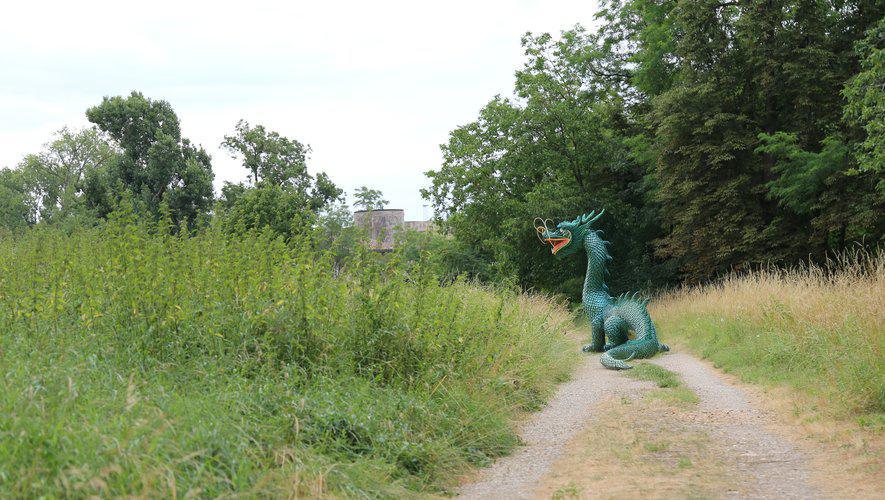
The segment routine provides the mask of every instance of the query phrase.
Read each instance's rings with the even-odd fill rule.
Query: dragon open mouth
[[[546,238],[548,243],[552,244],[552,253],[556,255],[557,251],[569,243],[570,239],[568,238]]]

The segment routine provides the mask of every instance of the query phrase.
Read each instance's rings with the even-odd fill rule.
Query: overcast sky
[[[183,134],[207,149],[213,157],[216,191],[224,181],[245,180],[246,171],[217,146],[240,117],[311,145],[310,171],[325,171],[350,195],[360,184],[382,189],[392,208],[405,208],[407,220],[424,216],[419,189],[427,184],[424,172],[441,164],[440,146],[454,127],[474,120],[480,107],[496,94],[511,94],[514,72],[523,62],[519,39],[527,31],[557,33],[578,23],[591,26],[595,1],[401,1],[377,2],[284,1],[192,2],[187,0],[138,2],[81,0],[60,2],[4,2],[0,19],[0,167],[16,165],[24,154],[37,151],[61,126],[86,126],[85,109],[100,102],[102,96],[128,94],[133,89],[170,102],[181,120]]]

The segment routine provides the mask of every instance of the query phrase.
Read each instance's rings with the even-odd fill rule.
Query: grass
[[[745,380],[771,386],[786,386],[807,397],[815,409],[839,418],[850,417],[877,422],[885,409],[885,373],[882,355],[885,342],[885,258],[880,254],[858,254],[846,256],[825,266],[809,265],[786,270],[765,269],[749,274],[732,275],[715,284],[685,288],[660,298],[651,304],[650,311],[659,328],[662,338],[675,340]]]
[[[681,382],[677,374],[660,366],[650,363],[638,363],[633,369],[626,372],[629,377],[640,380],[645,380],[653,382],[660,388],[673,388],[681,386]]]
[[[633,369],[625,372],[629,377],[639,380],[645,380],[654,382],[659,389],[646,393],[645,397],[649,399],[657,399],[673,405],[692,405],[699,402],[697,395],[692,391],[684,386],[678,374],[657,365],[646,362],[636,363]]]
[[[571,319],[563,306],[546,298],[458,282],[444,284],[421,264],[407,265],[396,258],[359,253],[341,269],[311,240],[289,245],[264,233],[233,240],[212,229],[193,237],[168,236],[165,229],[137,223],[123,214],[102,227],[65,232],[39,228],[0,240],[0,444],[0,497],[114,496],[408,496],[423,492],[445,492],[454,473],[508,452],[518,441],[511,424],[519,412],[539,407],[557,382],[567,377],[577,357],[565,335]]]

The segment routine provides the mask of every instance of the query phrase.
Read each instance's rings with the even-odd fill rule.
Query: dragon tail
[[[612,357],[607,351],[601,356],[600,361],[602,365],[609,369],[618,370],[623,370],[632,369],[633,367],[626,363],[635,356],[632,353],[629,358],[622,360]]]
[[[600,359],[601,364],[607,368],[617,370],[625,370],[633,368],[627,362],[633,359],[639,359],[652,357],[659,352],[669,351],[669,347],[665,344],[660,344],[655,335],[650,335],[640,339],[632,340],[603,353]]]

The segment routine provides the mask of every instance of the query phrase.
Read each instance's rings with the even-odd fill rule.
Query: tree
[[[783,264],[806,258],[824,259],[827,252],[844,250],[853,240],[872,245],[882,241],[885,182],[881,182],[882,148],[882,3],[869,0],[851,0],[839,4],[793,0],[692,1],[660,0],[604,0],[597,16],[604,25],[594,34],[577,27],[558,37],[528,34],[522,39],[527,61],[517,73],[514,97],[495,96],[479,113],[477,120],[452,131],[443,149],[443,165],[428,174],[432,185],[422,193],[433,202],[442,227],[496,268],[498,276],[515,276],[523,286],[549,287],[581,274],[579,264],[557,263],[541,255],[543,248],[533,244],[529,221],[535,216],[572,217],[591,208],[607,207],[606,234],[614,242],[613,290],[677,280],[705,280],[727,271],[769,262]]]
[[[335,185],[325,173],[321,172],[314,177],[308,173],[306,164],[309,148],[296,140],[287,138],[274,131],[269,131],[262,125],[252,126],[243,119],[236,124],[235,134],[226,136],[221,146],[228,150],[234,158],[242,158],[243,165],[250,173],[247,183],[225,183],[219,205],[222,212],[223,226],[230,231],[239,231],[266,227],[286,237],[301,233],[316,220],[316,215],[341,198],[343,191]]]
[[[242,158],[243,166],[250,171],[249,180],[256,186],[261,180],[275,185],[291,184],[298,189],[311,181],[307,172],[306,161],[310,149],[298,141],[284,137],[274,131],[267,131],[263,125],[251,126],[246,120],[239,120],[235,127],[235,134],[226,136],[221,145],[235,158]]]
[[[25,190],[37,208],[39,219],[46,222],[55,222],[80,212],[82,208],[84,181],[86,177],[96,172],[107,170],[120,156],[120,151],[107,140],[98,130],[90,128],[79,130],[63,128],[54,134],[54,139],[45,145],[39,153],[26,155],[18,166]]]
[[[0,170],[0,228],[13,229],[22,229],[36,223],[36,206],[34,206],[33,201],[28,195],[21,171],[4,168]]]
[[[312,226],[315,219],[315,213],[305,208],[309,202],[302,193],[273,184],[261,184],[260,186],[239,190],[233,199],[222,199],[221,206],[226,207],[219,215],[222,229],[230,233],[241,233],[254,229],[268,229],[277,234],[288,238],[303,233]],[[229,196],[231,192],[229,188],[224,194]]]
[[[855,149],[859,169],[879,175],[885,170],[885,16],[874,27],[870,28],[865,37],[856,44],[856,49],[860,57],[861,71],[850,79],[842,92],[847,100],[844,112],[845,120],[851,125],[861,130]],[[880,192],[885,190],[885,181],[880,177],[877,188]]]
[[[86,113],[88,119],[117,142],[123,151],[122,157],[107,169],[90,176],[85,181],[87,200],[100,215],[105,215],[114,209],[113,203],[126,191],[130,192],[141,209],[154,216],[159,215],[161,205],[167,205],[176,224],[186,220],[192,223],[209,209],[213,200],[211,158],[201,147],[195,146],[187,139],[182,137],[178,118],[168,101],[147,99],[141,93],[133,91],[128,97],[105,97],[100,105],[88,109]]]
[[[569,293],[573,298],[580,293],[584,264],[579,260],[560,261],[549,258],[549,250],[538,244],[530,221],[537,216],[561,219],[604,207],[607,211],[604,228],[619,250],[613,273],[613,290],[622,290],[661,279],[661,272],[647,255],[646,245],[657,235],[653,214],[645,205],[647,162],[629,140],[638,130],[628,119],[626,101],[619,94],[620,82],[603,69],[609,60],[601,39],[579,27],[562,34],[558,41],[549,35],[527,35],[522,39],[527,60],[516,76],[514,99],[495,97],[480,112],[476,121],[451,131],[448,143],[442,146],[444,161],[440,169],[426,173],[433,182],[423,195],[432,200],[436,212],[446,218],[438,222],[486,262],[498,277],[515,277],[521,285]]]
[[[331,203],[317,215],[313,240],[319,243],[323,249],[331,254],[336,269],[340,269],[348,258],[359,252],[361,246],[359,241],[365,236],[364,232],[355,226],[352,212],[343,197],[335,202]]]
[[[669,58],[672,84],[652,99],[649,116],[654,127],[650,136],[657,159],[654,173],[658,187],[654,193],[667,234],[657,242],[658,255],[677,262],[683,279],[706,279],[728,270],[766,262],[788,263],[811,255],[821,260],[828,250],[843,250],[848,241],[840,235],[870,233],[868,210],[857,204],[838,201],[847,198],[864,199],[870,185],[860,179],[846,179],[842,140],[840,88],[856,68],[857,55],[849,51],[851,36],[872,17],[855,14],[865,8],[835,9],[831,4],[777,0],[762,2],[724,2],[712,1],[673,4],[665,26],[645,25],[650,32],[663,27],[676,34]],[[799,200],[799,193],[818,193],[818,200]],[[624,2],[625,10],[643,2]],[[853,197],[844,189],[859,189]]]
[[[382,210],[390,201],[383,199],[383,195],[382,191],[368,188],[367,186],[361,186],[355,190],[354,195],[355,200],[353,204],[363,210]]]

